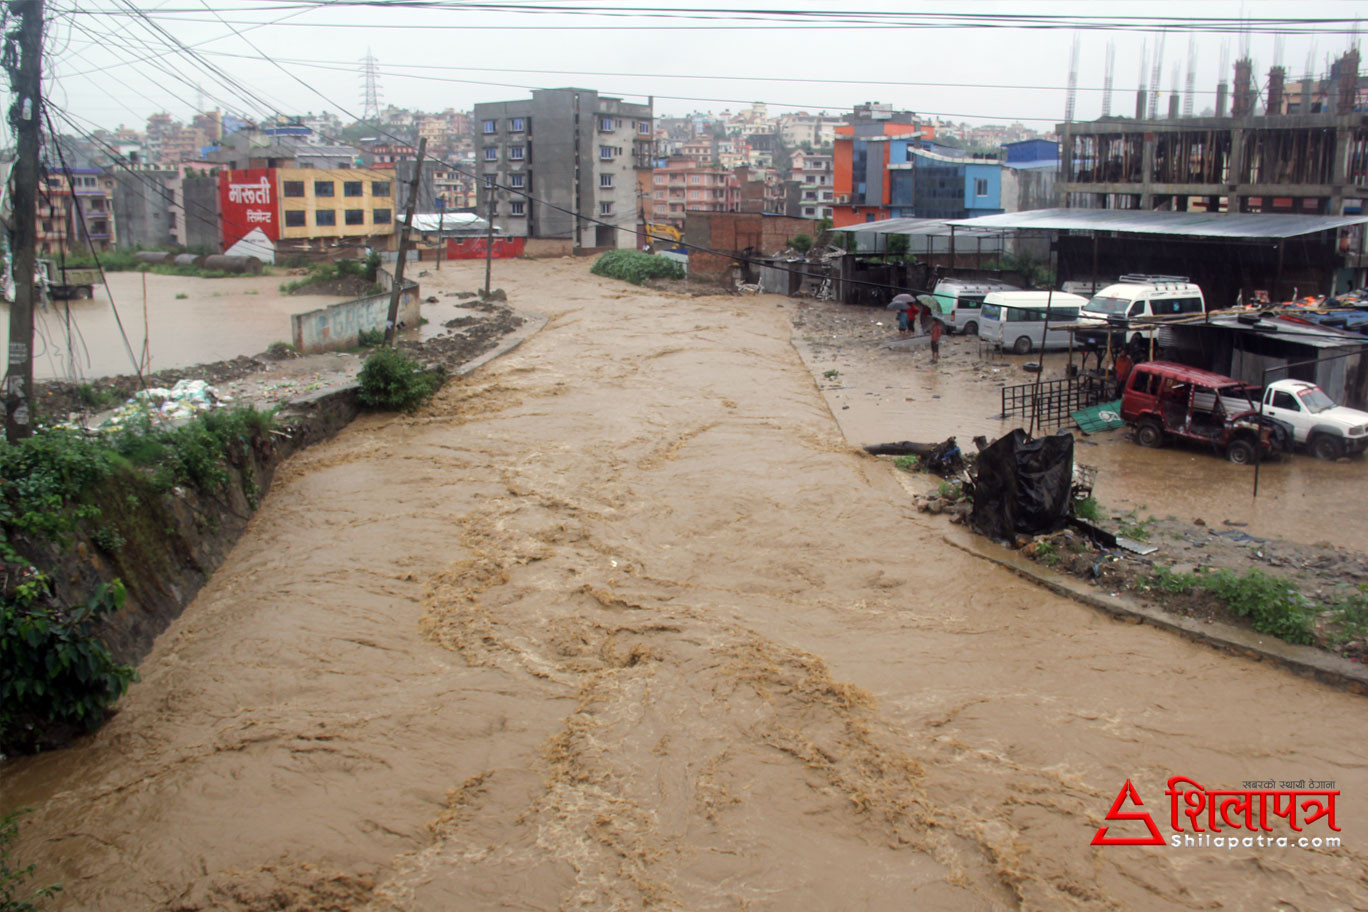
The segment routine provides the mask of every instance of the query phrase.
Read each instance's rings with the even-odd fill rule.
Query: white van
[[[1127,323],[1138,318],[1180,316],[1205,313],[1206,306],[1201,289],[1185,277],[1171,276],[1123,275],[1117,284],[1109,285],[1096,294],[1082,311],[1082,322],[1108,323],[1125,327],[1125,342],[1138,344],[1149,340],[1156,332],[1155,326],[1129,328]]]
[[[942,313],[948,316],[954,332],[969,335],[976,335],[979,328],[978,312],[987,294],[1000,290],[1018,290],[1016,286],[1005,283],[984,282],[978,283],[952,279],[938,281],[932,294],[938,299]]]
[[[1087,298],[1070,293],[1043,291],[997,291],[987,295],[979,312],[979,338],[996,346],[1017,354],[1026,354],[1046,348],[1060,348],[1069,346],[1070,333],[1054,327],[1076,323]],[[1047,335],[1046,314],[1049,325]]]

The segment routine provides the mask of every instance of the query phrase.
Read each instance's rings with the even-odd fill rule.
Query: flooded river
[[[37,311],[35,323],[35,379],[85,379],[134,373],[146,345],[153,371],[258,354],[275,341],[291,341],[290,316],[345,299],[329,295],[280,295],[281,276],[251,276],[205,279],[132,272],[108,272],[109,287],[97,286],[91,299],[52,302]],[[8,348],[8,306],[0,304],[0,371]],[[120,333],[120,320],[127,342]]]
[[[1113,621],[944,543],[941,523],[913,511],[891,467],[852,448],[789,340],[795,304],[776,298],[691,298],[653,293],[589,276],[583,261],[497,263],[513,305],[551,315],[549,326],[513,353],[448,388],[417,416],[365,418],[289,462],[227,563],[155,646],[115,720],[71,749],[4,765],[4,807],[31,806],[15,855],[66,886],[53,909],[890,909],[1343,909],[1368,907],[1368,774],[1361,757],[1368,701],[1155,630]],[[1335,849],[1095,847],[1088,844],[1127,778],[1167,834],[1166,781],[1176,774],[1222,789],[1253,779],[1335,779],[1344,846]],[[474,266],[447,269],[452,288],[474,286]]]

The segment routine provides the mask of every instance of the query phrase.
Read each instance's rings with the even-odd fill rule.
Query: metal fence
[[[1061,425],[1071,420],[1071,413],[1116,398],[1116,385],[1113,378],[1081,375],[1058,380],[1052,380],[1007,386],[1001,390],[1002,418],[1006,419],[1018,415],[1039,427]]]

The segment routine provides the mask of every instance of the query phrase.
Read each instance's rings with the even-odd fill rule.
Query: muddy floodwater
[[[291,317],[345,299],[322,295],[283,296],[278,289],[287,276],[251,276],[203,279],[134,272],[108,272],[109,287],[96,286],[93,298],[51,302],[35,312],[35,379],[81,379],[133,373],[146,344],[152,371],[216,361],[263,352],[273,341],[291,341]],[[8,305],[0,306],[0,369],[8,349]],[[120,320],[129,343],[120,335]]]
[[[417,416],[364,418],[289,462],[226,564],[157,643],[113,721],[69,750],[5,763],[3,807],[33,806],[14,851],[64,886],[52,909],[682,909],[1344,909],[1368,907],[1368,771],[1362,759],[1368,701],[1163,632],[1112,620],[947,544],[939,521],[913,511],[893,468],[848,443],[790,339],[797,304],[773,297],[681,297],[591,277],[584,261],[498,262],[495,277],[517,307],[550,315],[549,325],[514,352],[447,388]],[[1218,790],[1256,779],[1336,781],[1338,835],[1317,821],[1306,836],[1341,835],[1341,847],[1229,848],[1089,845],[1127,779],[1167,836],[1166,781],[1177,774]],[[444,270],[451,289],[477,285],[475,264]],[[1147,836],[1143,823],[1120,821],[1114,835]]]

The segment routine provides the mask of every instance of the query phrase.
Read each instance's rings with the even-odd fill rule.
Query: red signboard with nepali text
[[[221,229],[224,250],[228,248],[258,227],[272,241],[279,240],[279,210],[273,169],[247,169],[221,172],[219,178]]]

